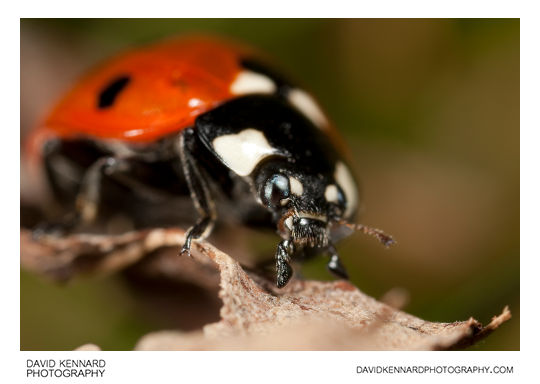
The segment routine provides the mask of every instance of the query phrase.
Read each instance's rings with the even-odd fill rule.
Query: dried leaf
[[[191,332],[165,331],[148,334],[137,343],[135,349],[144,350],[257,349],[302,350],[433,350],[463,348],[486,336],[512,317],[507,307],[485,327],[472,318],[466,321],[449,323],[433,323],[417,318],[367,296],[347,281],[326,282],[293,280],[283,289],[276,288],[273,282],[256,274],[246,272],[237,261],[206,242],[193,244],[193,259],[174,256],[174,262],[191,268],[178,268],[165,259],[152,266],[161,273],[174,273],[178,279],[186,279],[193,282],[206,282],[211,285],[218,270],[220,287],[219,296],[223,302],[220,321],[204,326],[202,330]],[[172,247],[175,251],[184,239],[184,232],[176,229],[155,229],[116,236],[77,235],[61,238],[49,238],[36,243],[27,231],[21,231],[21,261],[25,268],[58,280],[64,280],[80,274],[95,274],[112,273],[141,260],[147,255],[163,247]]]

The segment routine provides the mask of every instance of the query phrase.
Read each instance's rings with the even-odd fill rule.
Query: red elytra
[[[242,70],[241,61],[243,57],[258,57],[268,61],[266,56],[249,47],[223,39],[205,36],[189,36],[164,41],[137,48],[106,61],[80,79],[59,101],[44,121],[31,132],[26,142],[26,150],[30,164],[34,168],[39,162],[44,143],[51,138],[67,139],[81,137],[99,140],[116,140],[143,145],[193,125],[197,116],[236,96],[230,92],[230,86]],[[107,86],[122,76],[129,77],[129,83],[116,97],[113,104],[106,108],[98,108],[99,96]],[[326,131],[335,145],[348,157],[348,150],[331,122]]]
[[[44,142],[51,137],[67,138],[74,137],[86,137],[96,139],[112,139],[135,143],[148,143],[174,132],[178,132],[192,124],[197,116],[213,108],[231,97],[230,86],[240,71],[240,56],[251,52],[246,48],[227,41],[204,37],[192,37],[171,40],[130,51],[108,61],[86,75],[62,98],[42,124],[33,131],[29,140],[29,151],[35,155],[39,153]],[[98,108],[98,97],[105,87],[120,76],[130,77],[129,84],[118,95],[111,106],[106,108]]]

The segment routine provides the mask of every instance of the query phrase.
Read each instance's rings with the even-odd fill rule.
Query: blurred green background
[[[21,137],[35,125],[59,95],[87,69],[118,51],[173,35],[198,32],[227,36],[252,44],[275,59],[286,73],[313,92],[345,137],[352,151],[356,174],[362,182],[365,208],[360,221],[381,228],[395,236],[399,245],[387,251],[370,239],[358,234],[343,241],[338,247],[354,283],[367,293],[377,298],[396,286],[407,291],[410,299],[404,310],[427,320],[449,322],[474,317],[485,324],[508,304],[513,314],[512,320],[471,350],[519,350],[519,20],[362,20],[249,20],[221,19],[133,20],[28,20],[21,20]],[[106,349],[131,349],[142,334],[171,326],[141,306],[121,277],[75,280],[62,287],[21,271],[21,350],[72,349],[90,341]],[[304,266],[303,275],[310,278],[329,279],[322,257]]]

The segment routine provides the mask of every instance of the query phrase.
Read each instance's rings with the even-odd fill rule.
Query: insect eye
[[[280,174],[276,174],[269,178],[266,182],[262,192],[262,200],[265,205],[274,207],[279,205],[281,200],[289,197],[290,193],[290,187],[288,178]]]

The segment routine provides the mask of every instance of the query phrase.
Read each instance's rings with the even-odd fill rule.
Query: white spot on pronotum
[[[336,181],[343,191],[345,195],[346,201],[346,209],[344,217],[347,218],[351,216],[355,212],[357,205],[358,201],[357,190],[356,184],[352,175],[346,165],[341,162],[337,162],[334,177]]]
[[[245,176],[249,175],[261,160],[270,155],[277,153],[276,149],[271,146],[262,132],[252,128],[248,128],[236,134],[232,134],[220,136],[214,139],[212,143],[213,148],[227,166],[237,174],[241,176]]]
[[[250,71],[241,71],[237,76],[230,87],[230,92],[236,95],[240,95],[258,93],[266,93],[264,94],[272,93],[276,91],[276,84],[268,77],[262,74]]]
[[[314,122],[317,127],[321,128],[328,125],[327,119],[315,100],[306,92],[302,90],[298,89],[292,89],[288,94],[288,98],[291,104],[294,106],[308,118]]]
[[[293,227],[293,218],[294,217],[290,216],[284,221],[285,226],[291,231],[292,231]]]
[[[339,193],[336,185],[332,184],[326,187],[325,192],[325,198],[328,202],[337,203],[338,203],[339,199],[338,200],[339,194]]]
[[[301,196],[303,193],[303,187],[302,183],[296,178],[291,176],[290,175],[289,180],[291,191],[292,193],[298,196]]]

